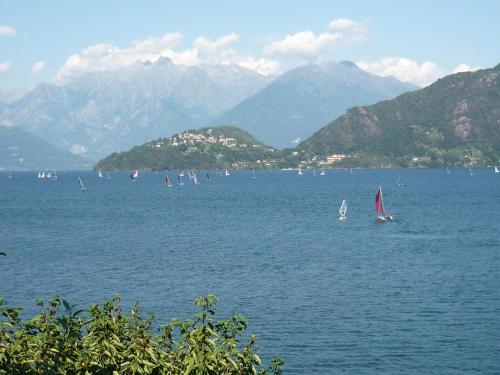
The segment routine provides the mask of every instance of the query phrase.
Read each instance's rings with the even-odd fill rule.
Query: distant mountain
[[[18,127],[12,127],[0,126],[0,169],[9,170],[57,169],[90,169],[91,165],[90,161],[74,155],[68,152],[57,149],[56,147]]]
[[[276,167],[280,157],[281,152],[260,142],[248,133],[240,129],[229,126],[206,128],[186,131],[168,138],[158,139],[133,148],[127,152],[115,153],[98,162],[94,169],[121,171],[129,171],[134,169],[147,170],[187,169],[240,168],[267,168]]]
[[[265,142],[275,147],[292,147],[292,141],[298,138],[305,138],[311,135],[328,121],[341,115],[349,108],[358,105],[371,104],[381,100],[386,100],[418,87],[407,83],[403,83],[391,77],[381,77],[372,75],[360,69],[352,62],[345,61],[340,63],[334,62],[319,64],[310,64],[289,71],[276,79],[261,91],[243,101],[217,119],[214,123],[223,124],[230,124],[246,130]]]
[[[340,163],[356,163],[381,166],[379,164],[436,166],[445,165],[477,165],[498,164],[500,157],[500,64],[494,68],[450,75],[425,88],[404,94],[392,100],[382,102],[369,106],[356,107],[348,110],[346,114],[327,125],[297,147],[299,151],[305,159],[342,153],[351,156]]]
[[[138,62],[131,66],[117,71],[94,72],[83,75],[62,86],[41,84],[17,100],[4,104],[0,109],[0,125],[19,126],[63,149],[97,159],[114,151],[127,149],[142,142],[191,128],[205,125],[223,112],[267,85],[271,78],[236,65],[198,66],[191,67],[175,65],[167,58],[162,58],[154,63]]]

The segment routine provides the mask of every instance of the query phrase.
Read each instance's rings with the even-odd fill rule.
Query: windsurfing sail
[[[323,169],[322,171],[321,169],[320,176],[325,176],[325,170]]]
[[[303,175],[302,169],[299,167],[298,172],[299,175]]]
[[[103,178],[104,177],[100,168],[98,171],[98,178]]]
[[[196,173],[194,172],[192,172],[192,177],[194,184],[197,184],[195,185],[199,184]]]
[[[167,175],[165,179],[165,182],[166,186],[171,187],[172,187],[172,183],[168,175]]]
[[[255,172],[252,168],[252,178],[255,179],[256,177]]]
[[[339,212],[340,218],[345,218],[346,216],[347,209],[347,205],[346,200],[342,200],[342,203],[339,209]]]
[[[136,181],[137,180],[139,176],[139,172],[138,170],[134,170],[131,175],[131,179],[134,181]]]
[[[227,168],[226,168],[225,172],[225,176],[229,176],[230,175]]]
[[[495,168],[495,173],[500,173],[500,171],[496,165]]]
[[[81,192],[82,191],[86,191],[87,190],[83,183],[82,179],[81,178],[80,176],[78,179],[80,187]]]
[[[382,190],[380,186],[379,187],[378,191],[375,197],[375,204],[376,212],[381,213],[385,212],[384,211],[383,198],[382,194]]]

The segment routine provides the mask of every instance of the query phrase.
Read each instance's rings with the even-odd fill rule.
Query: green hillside
[[[341,154],[343,158],[334,164],[341,166],[353,166],[357,165],[370,166],[391,165],[414,166],[440,166],[481,165],[496,164],[500,158],[500,64],[494,68],[450,75],[423,89],[403,94],[392,100],[380,102],[370,106],[354,107],[345,114],[318,131],[312,136],[300,144],[297,149],[300,159],[310,163],[314,158],[323,159],[332,154]]]
[[[126,152],[114,153],[102,160],[96,165],[95,169],[115,171],[126,171],[134,169],[151,170],[181,169],[190,168],[200,169],[221,168],[273,168],[279,166],[281,152],[260,142],[243,130],[229,126],[221,126],[186,131],[168,138],[158,139],[136,147]]]

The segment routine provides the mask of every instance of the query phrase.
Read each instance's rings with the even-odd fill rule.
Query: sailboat
[[[225,176],[230,176],[230,175],[227,168],[225,170]]]
[[[495,173],[498,173],[496,174],[500,173],[500,171],[496,165],[494,168]]]
[[[78,177],[79,185],[80,185],[80,189],[81,191],[85,191],[87,190],[83,183],[82,179],[80,178],[82,177]]]
[[[137,181],[137,180],[139,176],[139,172],[138,170],[134,170],[131,175],[130,178],[131,176],[132,181],[135,181],[133,182]]]
[[[50,178],[48,179],[52,178],[52,175],[50,171],[49,170],[46,174],[46,178]]]
[[[347,205],[346,200],[342,200],[342,203],[339,209],[339,220],[345,220],[346,218],[347,209]]]
[[[98,178],[104,178],[103,174],[102,173],[101,169],[99,169],[98,172]]]
[[[171,181],[168,175],[167,175],[165,179],[165,183],[167,187],[171,187],[173,186]]]
[[[256,177],[254,169],[252,169],[252,178],[255,179],[256,179]]]
[[[42,177],[42,173],[40,170],[38,173],[38,178],[41,179]]]
[[[195,172],[192,172],[192,176],[193,176],[192,178],[195,185],[198,185],[199,183],[198,178],[197,180],[197,176]]]
[[[379,188],[375,197],[375,204],[376,212],[379,214],[377,218],[377,221],[382,222],[388,221],[392,221],[393,217],[390,213],[386,213],[384,210],[383,196],[381,188],[379,184]]]
[[[320,173],[320,176],[325,176],[325,171],[323,168]]]
[[[403,184],[401,180],[399,171],[399,169],[397,173],[398,175],[396,182],[398,186],[403,186]]]
[[[58,177],[56,172],[54,169],[53,173],[52,177],[54,178],[52,179],[57,179]]]
[[[299,175],[303,175],[303,172],[301,168],[299,166],[298,173]]]
[[[184,185],[183,178],[182,180],[183,174],[179,173],[178,177],[178,181],[180,186]]]

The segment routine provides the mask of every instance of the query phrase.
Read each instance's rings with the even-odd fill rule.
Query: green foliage
[[[500,158],[500,94],[500,68],[496,68],[450,75],[425,88],[403,94],[392,100],[380,102],[370,106],[356,107],[349,109],[347,113],[321,129],[299,145],[296,151],[306,160],[314,156],[322,157],[337,153],[343,153],[352,157],[339,164],[343,165],[356,160],[360,165],[371,166],[389,165],[412,166],[475,166],[496,164]]]
[[[235,127],[226,126],[197,129],[173,135],[170,139],[159,139],[133,148],[129,151],[120,153],[114,153],[99,162],[93,169],[125,171],[134,169],[153,170],[186,169],[191,168],[197,169],[238,168],[265,168],[276,167],[282,160],[282,153],[278,150],[268,146],[257,140],[248,133]],[[203,135],[204,140],[180,140],[180,136],[187,133],[194,135]],[[222,138],[227,140],[231,138],[231,142],[213,142],[205,139],[209,137],[219,140]]]
[[[255,336],[250,336],[244,344],[242,338],[248,322],[241,315],[234,315],[228,320],[215,320],[216,296],[209,295],[195,299],[200,310],[193,319],[181,320],[175,319],[161,327],[158,334],[153,333],[154,316],[143,318],[137,303],[132,308],[130,314],[125,314],[119,305],[119,296],[100,305],[91,305],[87,311],[77,310],[66,301],[56,297],[46,304],[42,301],[37,302],[41,310],[39,314],[28,320],[21,320],[21,309],[6,306],[0,297],[0,374],[100,374],[104,375],[129,374],[209,375],[222,374],[232,375],[255,374],[280,374],[284,361],[280,359],[273,359],[268,369],[264,368],[257,352]]]

